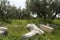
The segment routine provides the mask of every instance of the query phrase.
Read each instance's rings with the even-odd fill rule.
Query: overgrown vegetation
[[[1,25],[0,26],[3,26],[8,28],[8,35],[2,36],[0,36],[0,40],[21,40],[21,36],[26,33],[29,32],[26,27],[27,24],[30,23],[39,24],[40,23],[38,20],[11,20],[11,23],[9,24],[4,23],[0,22]],[[54,23],[59,25],[56,25],[59,27],[57,28],[56,28],[54,32],[50,34],[46,33],[43,35],[36,36],[35,35],[34,40],[36,39],[41,40],[60,40],[60,28],[59,23],[60,25],[60,20],[54,20]],[[5,25],[4,26],[4,24],[5,24]],[[32,38],[33,38],[33,37],[32,36]],[[38,23],[38,22],[39,22],[39,23]]]

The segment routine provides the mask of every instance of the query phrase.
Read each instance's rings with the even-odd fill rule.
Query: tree
[[[7,22],[8,20],[7,13],[7,9],[9,5],[9,2],[6,0],[0,0],[0,17],[3,21]]]
[[[30,11],[34,13],[34,12],[38,14],[38,17],[40,17],[44,20],[50,20],[55,19],[56,15],[60,12],[59,9],[60,11],[60,4],[59,6],[60,2],[60,0],[58,4],[58,0],[28,0],[26,1],[27,3],[27,7]],[[54,15],[53,16],[53,14],[54,14]]]

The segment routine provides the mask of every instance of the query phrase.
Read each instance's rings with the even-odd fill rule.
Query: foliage
[[[27,7],[28,10],[29,8],[29,11],[33,13],[37,13],[38,15],[38,17],[40,17],[44,20],[51,20],[56,18],[56,15],[60,13],[59,9],[60,11],[60,4],[59,6],[60,3],[58,3],[58,0],[28,0],[26,1]],[[59,2],[60,2],[60,1],[59,0]],[[53,16],[53,14],[54,14],[54,15]]]
[[[8,8],[7,5],[9,6],[9,2],[6,0],[0,0],[0,17],[3,21],[7,22],[8,20],[7,9]]]

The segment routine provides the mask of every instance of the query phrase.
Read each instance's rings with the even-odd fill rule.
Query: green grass
[[[8,35],[4,36],[6,35],[3,36],[0,36],[0,40],[21,40],[21,36],[26,33],[29,32],[26,27],[26,26],[28,23],[32,23],[39,24],[40,21],[38,20],[12,20],[10,24],[4,23],[5,22],[0,22],[0,24],[4,24],[2,25],[0,25],[1,26],[5,25],[3,26],[8,28]],[[58,24],[58,28],[57,29],[56,28],[54,32],[50,34],[46,33],[44,34],[46,35],[41,35],[34,37],[37,38],[39,39],[37,40],[60,40],[60,28],[59,23],[60,25],[60,20],[54,20],[53,22],[56,24]]]
[[[54,23],[58,25],[60,25],[60,20],[53,20]]]

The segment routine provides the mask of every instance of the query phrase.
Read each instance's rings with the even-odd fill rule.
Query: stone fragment
[[[8,29],[5,27],[0,27],[0,35],[6,35],[8,33]]]
[[[49,26],[40,24],[39,26],[41,30],[45,31],[46,32],[51,33],[54,29],[54,28]]]

